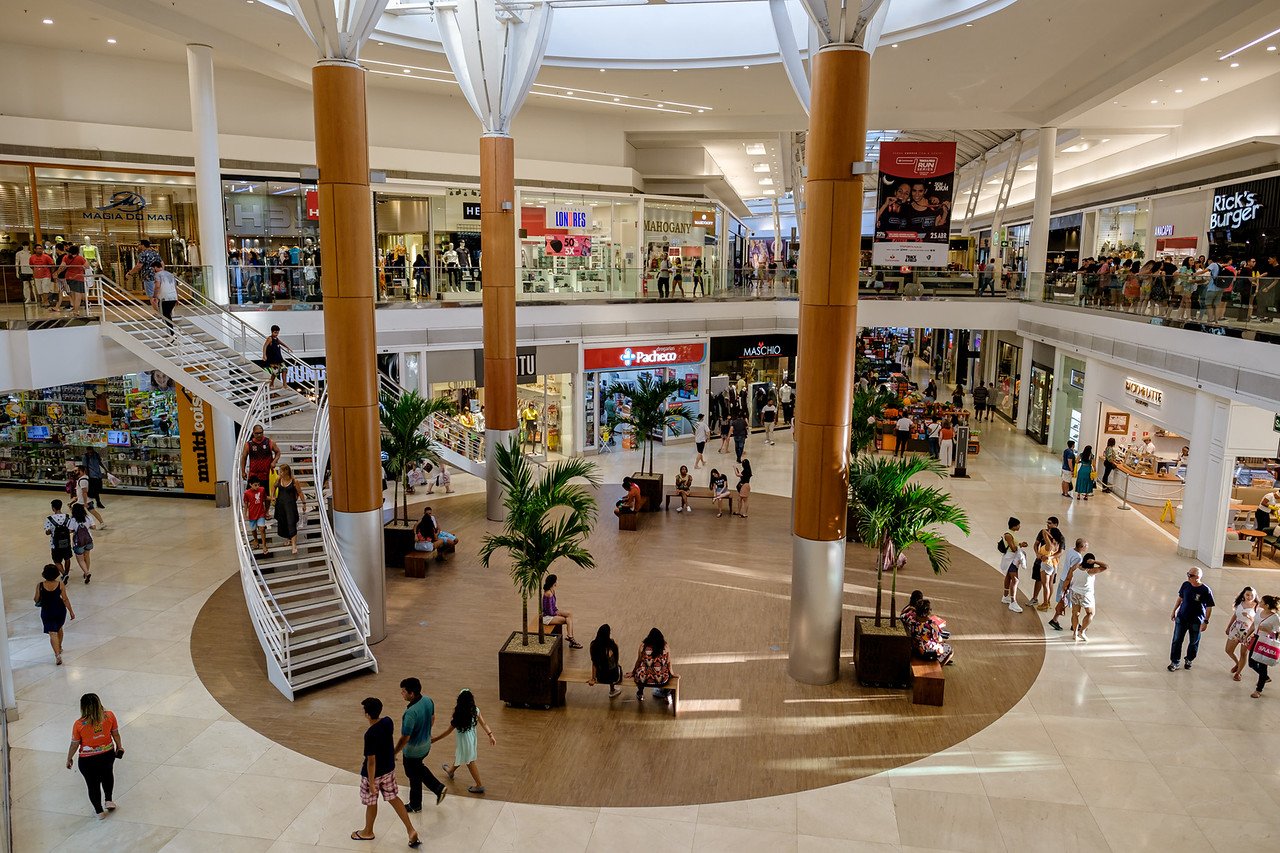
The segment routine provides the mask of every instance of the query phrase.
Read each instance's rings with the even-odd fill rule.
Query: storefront
[[[1253,257],[1260,263],[1280,253],[1280,176],[1214,188],[1209,219],[1208,253],[1212,259],[1221,260],[1228,256],[1239,262]],[[1274,313],[1275,306],[1268,305],[1269,313]]]
[[[1100,366],[1089,374],[1087,380],[1100,403],[1096,412],[1084,412],[1087,423],[1080,443],[1092,447],[1096,457],[1097,479],[1100,484],[1104,475],[1102,461],[1109,439],[1116,439],[1117,468],[1109,483],[1114,493],[1135,505],[1162,507],[1168,502],[1175,507],[1182,500],[1196,404],[1195,392],[1143,374]]]
[[[517,347],[517,414],[519,422],[519,441],[526,454],[544,459],[554,456],[567,456],[575,453],[574,421],[571,415],[574,409],[574,384],[578,351],[575,345],[546,345]],[[427,351],[423,354],[408,352],[393,355],[414,378],[405,387],[416,387],[420,356],[425,356],[426,392],[431,397],[447,397],[456,405],[458,423],[479,435],[484,432],[486,424],[483,349]]]
[[[1047,246],[1046,269],[1051,271],[1061,268],[1068,270],[1078,269],[1080,259],[1081,235],[1083,224],[1083,214],[1078,212],[1052,217],[1050,221]]]
[[[657,294],[657,275],[665,258],[674,273],[681,272],[686,293],[692,294],[693,278],[701,274],[704,282],[713,284],[721,280],[720,255],[718,228],[721,218],[721,207],[710,202],[688,203],[645,199],[643,213],[643,276],[642,287],[651,293]]]
[[[796,368],[797,336],[793,334],[767,334],[756,336],[715,337],[711,339],[710,394],[717,394],[731,386],[736,390],[740,387],[739,380],[745,383],[748,404],[749,424],[754,428],[762,428],[759,413],[765,402],[772,397],[778,405],[779,389],[783,383],[791,383],[793,388]],[[779,403],[778,423],[783,421],[782,407]]]
[[[640,291],[639,223],[641,200],[634,197],[621,198],[529,190],[521,193],[520,228],[520,260],[524,294],[598,293],[635,297]]]
[[[1026,434],[1042,445],[1048,443],[1052,411],[1054,372],[1052,367],[1033,360],[1031,367],[1031,383],[1028,399],[1028,417]]]
[[[1144,259],[1147,251],[1150,225],[1151,202],[1146,200],[1100,209],[1095,212],[1096,224],[1092,256],[1117,256],[1123,259]]]
[[[602,452],[606,449],[628,449],[634,440],[630,434],[606,435],[605,427],[615,413],[624,413],[629,400],[622,394],[605,395],[603,390],[614,383],[635,384],[643,373],[657,378],[678,380],[680,387],[668,400],[668,405],[682,404],[691,410],[695,419],[703,410],[707,347],[704,342],[668,344],[641,343],[582,349],[583,397],[581,410],[583,414],[583,451]],[[692,425],[681,422],[667,430],[661,438],[662,442],[692,434]]]
[[[997,339],[996,344],[995,371],[995,402],[996,412],[1011,422],[1016,421],[1021,390],[1021,365],[1023,356],[1022,347],[1003,339]]]
[[[1065,355],[1061,359],[1060,372],[1053,378],[1058,392],[1053,396],[1049,447],[1055,452],[1061,451],[1065,446],[1067,441],[1076,441],[1079,448],[1080,442],[1083,411],[1083,395],[1086,378],[1084,361]]]
[[[62,487],[90,448],[98,449],[104,469],[119,479],[119,490],[212,497],[216,485],[212,411],[209,405],[158,371],[151,371],[0,396],[0,484]]]
[[[1152,202],[1152,228],[1154,239],[1154,252],[1157,257],[1168,257],[1178,260],[1185,257],[1193,257],[1205,251],[1204,232],[1208,214],[1209,194],[1202,190],[1157,197]]]
[[[238,178],[223,181],[222,186],[227,245],[228,283],[231,301],[235,304],[266,303],[284,300],[320,301],[320,263],[318,191],[314,184],[263,179]]]
[[[374,219],[376,256],[379,267],[379,287],[384,297],[423,298],[436,291],[443,282],[436,276],[432,260],[434,256],[431,230],[432,206],[438,197],[426,196],[395,196],[379,194],[375,198]]]

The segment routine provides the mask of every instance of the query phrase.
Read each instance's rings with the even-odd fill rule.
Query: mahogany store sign
[[[667,366],[681,364],[699,363],[705,358],[705,343],[696,344],[638,345],[584,350],[584,370],[620,370]]]

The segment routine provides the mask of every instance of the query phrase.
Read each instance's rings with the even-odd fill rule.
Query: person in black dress
[[[37,585],[34,600],[40,611],[44,633],[48,634],[57,665],[62,665],[62,655],[63,627],[68,617],[75,620],[75,614],[68,597],[65,586],[59,578],[60,573],[58,567],[52,564],[47,564],[42,571],[43,580]]]
[[[273,498],[274,506],[274,517],[278,525],[278,536],[288,541],[291,547],[291,554],[298,554],[297,542],[298,528],[300,515],[305,515],[306,507],[303,492],[304,484],[294,476],[289,465],[282,464],[278,466],[279,476]]]

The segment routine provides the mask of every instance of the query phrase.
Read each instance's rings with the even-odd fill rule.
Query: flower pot
[[[632,475],[632,480],[639,486],[642,497],[647,499],[644,511],[649,512],[655,512],[660,509],[663,499],[664,479],[662,474],[648,474],[637,472]]]
[[[855,618],[854,645],[855,673],[859,683],[868,686],[893,687],[907,687],[910,682],[910,665],[912,641],[898,621],[891,627],[887,619],[882,619],[881,627],[876,627],[874,617],[864,616]]]
[[[415,538],[414,525],[401,521],[393,521],[384,527],[384,551],[386,568],[403,568],[405,555],[414,550]]]
[[[535,634],[531,634],[527,646],[523,645],[523,632],[514,630],[499,651],[499,698],[508,705],[548,708],[563,702],[563,696],[559,679],[563,665],[563,647],[560,635],[544,636],[545,643],[539,644]]]

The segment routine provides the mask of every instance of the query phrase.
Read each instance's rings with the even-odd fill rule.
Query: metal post
[[[968,478],[967,471],[967,447],[970,430],[968,424],[961,424],[956,427],[955,466],[952,478]]]
[[[1124,511],[1128,511],[1132,508],[1127,503],[1127,494],[1131,478],[1130,474],[1125,474],[1126,479],[1125,486],[1122,495],[1122,505],[1117,509]]]

